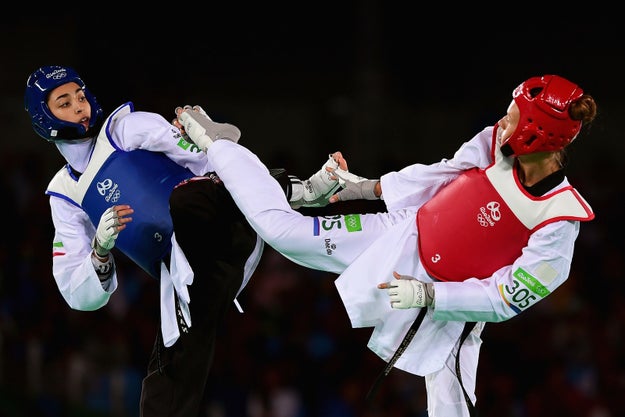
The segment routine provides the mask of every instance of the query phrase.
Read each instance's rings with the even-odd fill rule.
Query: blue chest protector
[[[173,225],[169,210],[169,197],[174,187],[181,182],[194,176],[190,170],[179,165],[162,153],[139,150],[125,151],[116,147],[110,140],[109,132],[112,124],[132,111],[132,105],[122,105],[109,118],[98,136],[87,167],[84,173],[77,178],[68,166],[60,170],[49,184],[46,194],[61,198],[84,210],[96,228],[103,212],[111,206],[119,204],[129,204],[134,210],[133,219],[119,235],[114,246],[157,280],[160,276],[160,261],[167,257],[171,250],[171,239],[173,232]]]
[[[116,247],[153,277],[160,277],[160,261],[168,255],[171,249],[171,238],[173,231],[172,219],[169,213],[169,197],[173,189],[178,183],[194,176],[192,172],[174,162],[163,154],[140,150],[128,152],[118,151],[111,154],[94,177],[83,198],[82,207],[89,216],[93,224],[97,225],[103,212],[114,204],[128,204],[134,209],[133,220],[117,238]]]

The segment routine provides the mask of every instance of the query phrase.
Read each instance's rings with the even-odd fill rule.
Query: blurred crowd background
[[[617,12],[607,10],[568,17],[562,12],[537,16],[528,9],[511,13],[441,8],[431,15],[389,2],[367,1],[282,5],[274,3],[204,5],[201,12],[186,4],[185,10],[131,10],[119,6],[91,14],[69,8],[47,14],[32,9],[0,16],[0,89],[1,160],[0,307],[0,417],[137,417],[141,383],[158,326],[158,285],[118,253],[120,287],[106,307],[94,312],[71,311],[58,292],[51,271],[52,227],[45,187],[64,162],[54,146],[34,135],[22,103],[26,76],[40,65],[58,64],[74,66],[107,111],[131,100],[137,109],[158,112],[170,119],[176,105],[201,104],[215,120],[237,124],[244,133],[241,141],[271,166],[282,166],[304,178],[316,171],[331,151],[343,150],[353,172],[372,178],[415,162],[431,163],[452,155],[460,144],[504,115],[515,86],[529,77],[554,72],[580,84],[599,103],[599,117],[570,148],[569,178],[594,208],[597,219],[582,226],[570,279],[541,304],[506,322],[486,326],[478,373],[477,404],[481,417],[618,417],[625,416],[625,269],[623,252],[624,142],[625,50],[614,41],[623,37]],[[299,267],[268,248],[255,275],[240,298],[244,314],[233,308],[224,324],[206,399],[205,417],[426,417],[423,380],[394,368],[370,405],[363,399],[385,364],[365,347],[371,329],[352,329],[333,285],[336,276]],[[211,236],[197,236],[208,252],[218,242]]]

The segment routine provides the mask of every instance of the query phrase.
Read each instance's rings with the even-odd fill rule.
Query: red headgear
[[[532,77],[521,84],[513,91],[513,98],[520,111],[520,118],[518,126],[514,132],[502,145],[502,150],[505,154],[517,156],[536,152],[561,150],[574,140],[581,128],[581,121],[572,120],[569,114],[569,107],[572,102],[579,99],[583,94],[583,90],[571,82],[556,75],[545,75],[541,77]]]

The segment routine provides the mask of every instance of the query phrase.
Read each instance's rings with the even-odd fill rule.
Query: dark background
[[[120,287],[107,306],[96,312],[72,312],[62,300],[51,274],[50,244],[53,232],[44,188],[64,162],[54,147],[34,135],[22,103],[26,77],[40,65],[69,65],[77,69],[107,112],[130,100],[137,110],[155,111],[170,119],[177,104],[201,104],[214,119],[236,124],[244,132],[241,141],[271,166],[283,166],[304,178],[317,170],[330,151],[342,150],[353,172],[372,178],[415,162],[431,163],[452,155],[460,144],[504,115],[514,87],[531,76],[556,73],[578,83],[600,105],[597,119],[569,149],[571,163],[567,176],[595,209],[596,220],[582,226],[570,279],[540,305],[507,322],[486,326],[478,376],[478,406],[482,416],[558,416],[613,417],[625,415],[625,324],[622,225],[624,125],[623,116],[625,49],[620,42],[624,31],[617,11],[607,8],[551,11],[524,3],[506,10],[463,9],[448,4],[409,5],[371,0],[361,2],[177,4],[140,10],[134,4],[117,4],[94,14],[78,7],[45,14],[33,5],[15,5],[23,11],[0,15],[0,104],[3,230],[0,253],[0,416],[137,416],[138,393],[158,323],[158,285],[119,255]],[[364,405],[364,397],[384,363],[365,348],[370,329],[351,329],[333,284],[334,275],[300,268],[268,249],[256,274],[240,299],[246,313],[232,312],[226,321],[207,400],[206,417],[426,416],[423,379],[394,370],[371,406]],[[198,236],[200,244],[214,245],[211,236]]]

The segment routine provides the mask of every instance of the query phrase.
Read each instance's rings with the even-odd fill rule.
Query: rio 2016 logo
[[[500,203],[492,201],[488,203],[487,202],[486,207],[481,207],[479,212],[477,216],[478,223],[483,227],[494,226],[496,222],[500,220],[501,218]]]
[[[111,179],[108,178],[104,180],[97,182],[96,186],[97,190],[100,195],[104,196],[106,201],[111,203],[115,203],[119,200],[121,193],[119,189],[118,184],[113,183]]]

